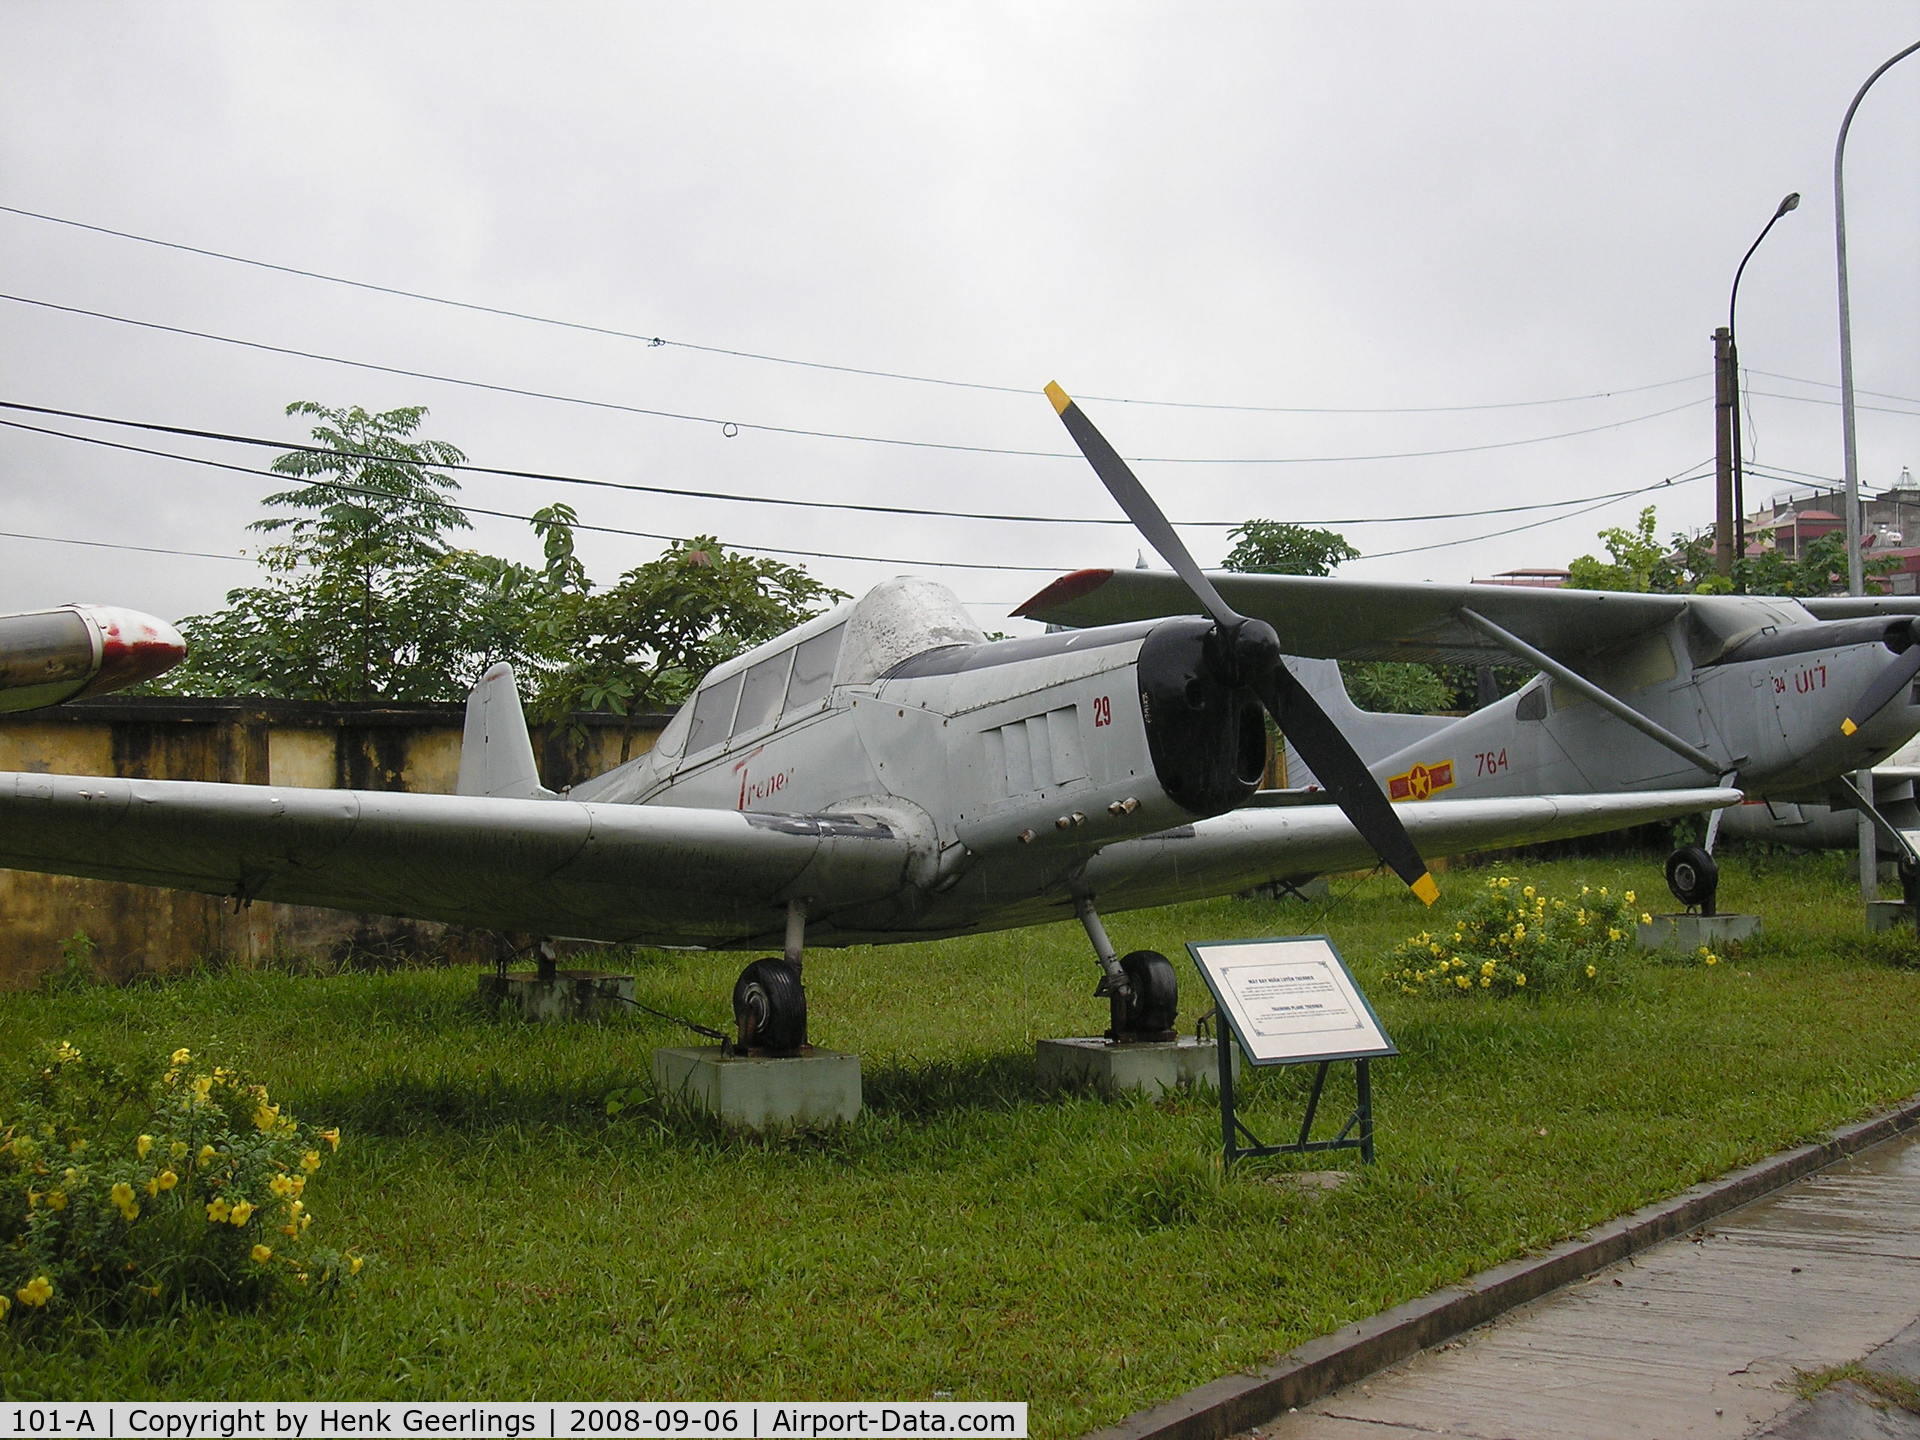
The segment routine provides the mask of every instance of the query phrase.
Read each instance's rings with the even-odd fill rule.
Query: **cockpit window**
[[[687,745],[687,754],[691,756],[719,745],[728,738],[735,705],[741,691],[743,672],[735,674],[699,692],[694,700],[692,726]]]
[[[785,698],[784,713],[793,714],[823,699],[830,689],[835,665],[846,629],[843,623],[803,641],[793,650],[793,667]]]
[[[736,735],[757,729],[773,720],[780,711],[781,701],[787,687],[788,672],[793,656],[791,650],[767,658],[746,670],[740,699],[731,732]]]

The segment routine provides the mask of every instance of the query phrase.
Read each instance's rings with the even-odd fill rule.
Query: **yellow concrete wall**
[[[455,788],[462,717],[460,707],[319,706],[285,702],[211,702],[109,698],[21,716],[0,716],[0,770],[452,793]],[[71,965],[83,965],[92,978],[114,982],[180,972],[207,961],[248,965],[270,956],[330,963],[355,950],[443,959],[480,960],[490,941],[440,925],[265,902],[242,908],[216,897],[91,880],[0,870],[0,990],[28,988]],[[556,788],[584,779],[650,747],[661,720],[647,717],[629,727],[603,716],[585,716],[534,736],[546,783]]]

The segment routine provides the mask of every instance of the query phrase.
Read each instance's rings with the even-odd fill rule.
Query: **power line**
[[[328,355],[120,316],[21,296],[0,293],[0,300],[171,334],[231,345],[258,351],[497,393],[717,427],[730,436],[742,431],[966,453],[1047,459],[1082,460],[1078,452],[1029,450],[809,429],[693,415],[485,382]],[[1160,456],[1130,457],[1135,464],[1242,465],[1294,465],[1402,460],[1488,452],[1585,436],[1657,419],[1707,403],[1703,397],[1647,414],[1568,431],[1513,440],[1423,450],[1356,455],[1256,457],[1194,457]]]
[[[203,558],[254,563],[253,557],[219,552],[203,552],[75,538],[0,531],[0,538],[108,549],[189,558]]]
[[[731,549],[771,555],[920,567],[1024,572],[1057,575],[1062,567],[987,563],[864,555],[739,544],[732,544]],[[292,478],[273,472],[51,429],[0,419],[0,426],[96,445],[102,447],[282,482]],[[596,524],[576,520],[565,525],[569,530],[678,543],[687,537]],[[364,497],[392,499],[387,493],[333,481],[300,478],[297,483]],[[532,523],[529,515],[448,501],[448,507],[469,515]]]
[[[1838,400],[1812,396],[1804,396],[1754,390],[1749,388],[1742,392],[1749,397],[1774,398],[1792,402],[1837,407],[1842,403]],[[1907,416],[1920,418],[1920,410],[1903,409],[1887,406],[1857,405],[1856,410]],[[1920,401],[1909,402],[1920,406]]]
[[[683,498],[929,518],[1018,523],[1129,526],[1127,517],[1064,517],[953,511],[931,508],[821,501],[768,495],[747,495],[573,476],[520,469],[459,463],[435,465],[434,469]],[[368,452],[342,451],[331,447],[115,417],[0,400],[0,409],[233,444],[375,461],[393,458]],[[1556,509],[1637,495],[1636,488],[1596,495],[1474,510],[1379,517],[1345,517],[1293,521],[1298,524],[1317,526],[1416,523]],[[1237,528],[1247,522],[1243,520],[1187,520],[1172,522],[1188,528]],[[66,431],[44,430],[45,434],[80,439]]]
[[[1743,366],[1741,368],[1744,373],[1819,388],[1838,390],[1843,388],[1836,383],[1792,376]],[[1920,400],[1913,397],[1856,388],[1855,395],[1868,395],[1880,398],[1900,401],[1907,404],[1920,405]]]
[[[929,568],[984,570],[1058,575],[1060,565],[990,564],[958,561],[863,555],[733,543],[732,549],[759,554]],[[1683,472],[1649,485],[1603,496],[1568,514],[1548,517],[1493,532],[1361,556],[1365,559],[1379,559],[1471,544],[1543,526],[1596,510],[1615,501],[1701,478]],[[0,426],[259,478],[282,480],[289,478],[278,473],[30,425],[18,421],[0,420]],[[570,530],[679,543],[686,538],[574,520],[565,526]],[[532,523],[532,516],[449,501],[448,506],[464,514]],[[300,483],[343,493],[376,498],[391,498],[385,493],[340,482],[301,478]],[[54,543],[92,544],[117,549],[141,548],[55,537],[21,535],[15,538],[44,540]],[[160,553],[192,555],[202,552],[156,551]],[[212,554],[208,558],[239,558]],[[1469,513],[1457,518],[1474,518]]]
[[[0,204],[0,212],[121,239],[303,278],[490,315],[643,343],[652,348],[670,347],[754,361],[916,383],[1026,396],[1032,395],[1032,387],[967,381],[773,355],[659,337],[388,286],[143,235]],[[1574,403],[1648,391],[1697,381],[1707,377],[1697,374],[1677,379],[1580,395],[1545,399],[1439,406],[1377,407],[1320,407],[1259,405],[1165,400],[1089,395],[1082,398],[1101,403],[1254,413],[1375,415],[1393,414],[1454,413]]]

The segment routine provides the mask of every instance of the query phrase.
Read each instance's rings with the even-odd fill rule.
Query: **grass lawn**
[[[342,1127],[342,1149],[306,1192],[319,1237],[375,1256],[346,1298],[248,1313],[184,1306],[119,1326],[0,1327],[0,1395],[21,1399],[915,1399],[1027,1399],[1036,1436],[1077,1434],[1413,1296],[1920,1092],[1920,952],[1909,937],[1864,937],[1856,887],[1842,858],[1733,858],[1726,863],[1721,907],[1763,913],[1767,938],[1715,967],[1643,958],[1598,993],[1444,997],[1402,994],[1382,978],[1392,944],[1436,921],[1388,881],[1336,882],[1337,904],[1219,900],[1107,917],[1117,945],[1164,949],[1182,972],[1184,1029],[1204,1006],[1183,941],[1319,931],[1334,937],[1403,1054],[1374,1065],[1379,1161],[1342,1189],[1311,1195],[1273,1181],[1326,1159],[1250,1162],[1222,1176],[1213,1096],[1122,1102],[1041,1092],[1031,1079],[1033,1040],[1101,1029],[1090,951],[1077,924],[885,950],[816,951],[807,962],[815,1041],[863,1055],[867,1113],[835,1133],[773,1140],[736,1136],[650,1100],[608,1116],[606,1098],[645,1079],[651,1050],[685,1033],[646,1016],[595,1026],[528,1026],[478,1009],[471,970],[315,975],[262,970],[189,978],[159,987],[0,995],[0,1116],[19,1081],[63,1038],[92,1055],[152,1059],[179,1047],[250,1072],[306,1122]],[[634,952],[645,1003],[719,1026],[741,957]],[[1638,889],[1644,908],[1669,908],[1656,856],[1504,866],[1562,897],[1586,883]],[[1297,1116],[1305,1075],[1265,1071],[1246,1087],[1248,1120],[1273,1139]],[[1467,901],[1490,871],[1458,868],[1444,879],[1441,918]]]

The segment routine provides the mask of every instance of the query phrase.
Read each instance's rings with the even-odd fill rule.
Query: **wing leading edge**
[[[1470,609],[1560,660],[1587,655],[1660,627],[1687,611],[1697,597],[1503,586],[1360,581],[1329,577],[1207,572],[1230,606],[1273,624],[1286,654],[1339,659],[1510,664],[1513,655],[1460,615]],[[1072,626],[1090,626],[1197,612],[1196,603],[1178,576],[1162,571],[1081,570],[1054,582],[1013,612],[1016,616]]]
[[[780,934],[787,900],[806,897],[815,913],[890,902],[901,890],[915,855],[910,841],[883,821],[852,815],[766,815],[680,808],[229,784],[0,773],[0,867],[162,886],[219,895],[397,915],[475,926],[617,941],[722,946]]]

